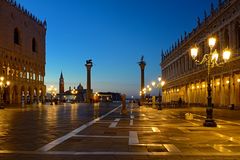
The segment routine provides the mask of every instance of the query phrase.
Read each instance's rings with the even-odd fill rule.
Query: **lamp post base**
[[[216,127],[217,126],[216,122],[212,119],[206,119],[204,123],[203,122],[203,126],[208,127]]]

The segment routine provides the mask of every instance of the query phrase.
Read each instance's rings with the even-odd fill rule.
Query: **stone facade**
[[[46,56],[45,48],[46,26],[46,21],[43,22],[39,20],[20,5],[12,0],[0,0],[0,68],[0,76],[4,76],[8,80],[11,82],[10,87],[4,89],[4,102],[9,104],[28,103],[39,102],[39,100],[43,101],[45,96],[46,91],[46,87],[44,83]]]
[[[172,46],[168,51],[162,53],[162,63],[161,61],[162,75],[163,79],[167,82],[163,89],[163,102],[167,103],[177,101],[181,98],[185,102],[189,104],[194,104],[207,105],[207,65],[196,65],[190,55],[190,48],[195,44],[199,45],[200,53],[203,53],[197,58],[201,59],[204,53],[209,53],[209,49],[207,40],[209,36],[214,35],[217,39],[217,43],[215,47],[218,51],[221,57],[223,50],[227,47],[231,49],[232,55],[229,61],[221,67],[216,67],[212,69],[211,74],[212,82],[211,80],[212,91],[212,95],[214,106],[228,106],[232,104],[236,106],[240,106],[240,57],[239,53],[240,49],[240,0],[228,0],[222,1],[220,0],[218,6],[214,8],[212,4],[211,7],[210,15],[204,14],[205,15],[202,21],[197,17],[197,27],[193,29],[191,33],[186,33],[175,43]]]

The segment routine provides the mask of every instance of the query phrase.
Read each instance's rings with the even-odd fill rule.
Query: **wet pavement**
[[[47,105],[24,106],[26,107],[17,106],[0,110],[0,150],[5,150],[32,151],[50,142],[59,137],[64,135],[69,132],[85,123],[102,115],[110,111],[120,104],[96,104],[92,105],[84,104],[72,104],[68,103],[63,105]]]
[[[8,129],[7,131],[1,130],[1,142],[0,159],[8,160],[16,159],[20,160],[29,159],[34,159],[38,160],[47,159],[56,160],[85,159],[89,160],[93,159],[116,160],[131,159],[129,160],[158,159],[174,160],[187,159],[201,160],[206,159],[210,160],[214,159],[223,160],[221,159],[233,160],[240,159],[240,110],[214,109],[214,117],[219,127],[211,128],[202,126],[205,118],[205,109],[200,107],[184,108],[165,108],[162,110],[144,106],[140,107],[135,104],[128,104],[128,115],[120,115],[121,108],[116,105],[104,105],[97,107],[99,112],[96,112],[96,106],[81,105],[59,106],[43,108],[32,108],[27,110],[15,109],[6,109],[6,114],[2,119],[12,124],[6,125],[0,124]],[[193,114],[193,119],[185,120],[185,114],[189,112]],[[12,130],[14,130],[19,133],[16,136]],[[12,116],[16,119],[7,118]]]

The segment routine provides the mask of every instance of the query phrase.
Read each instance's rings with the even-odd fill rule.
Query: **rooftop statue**
[[[141,61],[144,61],[144,56],[142,56],[141,59]]]
[[[144,64],[145,66],[146,64],[146,62],[144,60],[144,56],[141,56],[141,58],[139,62],[137,63],[140,65]]]
[[[92,65],[92,59],[88,59],[90,60],[86,60],[86,64],[88,65]]]

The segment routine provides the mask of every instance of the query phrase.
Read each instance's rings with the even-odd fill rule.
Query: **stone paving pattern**
[[[189,159],[205,160],[218,159],[226,159],[230,160],[240,159],[240,123],[239,110],[232,111],[224,109],[215,109],[213,114],[219,127],[213,128],[202,127],[205,116],[205,108],[175,108],[173,109],[165,108],[161,111],[151,107],[142,106],[140,107],[135,104],[130,104],[128,108],[128,115],[120,115],[120,107],[114,112],[84,129],[63,142],[55,146],[47,152],[32,151],[20,152],[15,151],[7,153],[7,151],[0,151],[0,159],[34,159],[38,160],[43,159],[59,160],[66,159],[99,159],[120,160],[127,159],[131,160],[160,159],[172,160]],[[194,120],[186,120],[184,114],[188,112],[193,113]]]

